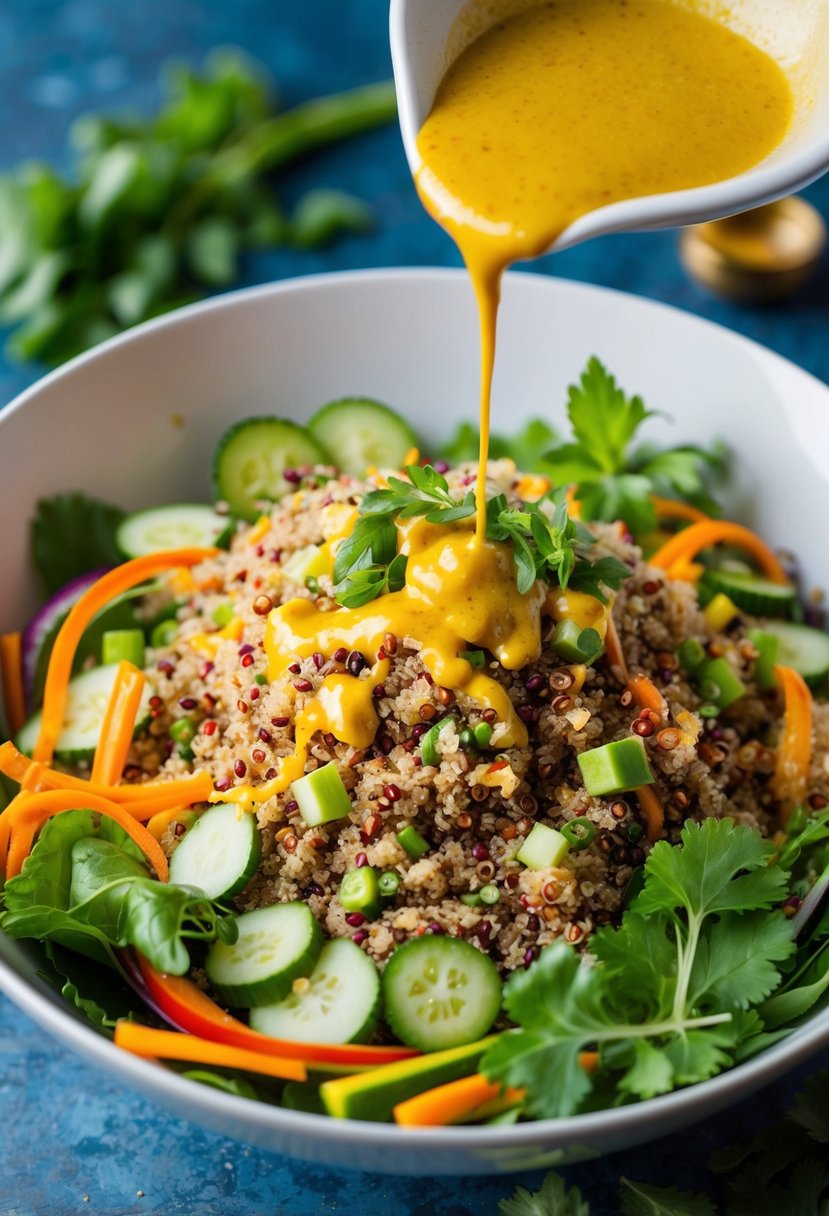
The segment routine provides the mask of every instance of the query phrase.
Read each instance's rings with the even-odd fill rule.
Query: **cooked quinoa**
[[[634,794],[594,798],[586,794],[575,757],[588,749],[635,734],[643,740],[665,814],[665,835],[676,842],[685,819],[729,815],[769,836],[775,829],[775,808],[769,787],[781,714],[775,693],[759,693],[753,680],[754,649],[745,634],[751,622],[738,616],[723,634],[710,634],[694,588],[648,566],[622,525],[592,525],[597,556],[614,555],[628,565],[631,574],[614,598],[613,617],[630,674],[647,674],[664,696],[665,714],[638,710],[605,655],[582,674],[544,647],[537,661],[519,671],[507,671],[487,652],[486,673],[503,685],[530,735],[527,746],[498,749],[499,723],[470,698],[436,686],[421,660],[417,638],[386,636],[387,675],[373,693],[380,724],[373,745],[360,750],[319,731],[311,742],[305,772],[334,761],[353,804],[349,817],[308,829],[288,788],[256,808],[263,849],[259,871],[236,901],[240,911],[292,900],[306,901],[328,936],[349,936],[382,966],[398,943],[425,932],[462,936],[492,957],[504,973],[526,964],[555,938],[586,944],[593,928],[619,917],[631,877],[649,852],[646,825]],[[291,494],[275,506],[266,521],[237,532],[229,549],[170,584],[180,630],[171,645],[149,653],[155,688],[151,724],[135,745],[127,778],[178,777],[194,769],[207,769],[219,792],[270,781],[294,749],[294,718],[329,673],[351,670],[353,679],[371,679],[370,656],[346,668],[341,655],[317,654],[294,664],[287,679],[269,684],[264,641],[268,612],[297,596],[316,600],[319,609],[338,611],[328,574],[318,577],[313,592],[285,572],[292,555],[329,537],[327,520],[336,504],[355,504],[378,484],[343,476]],[[680,667],[676,649],[690,637],[730,663],[749,689],[734,706],[714,718],[699,717],[700,697]],[[575,817],[587,817],[597,830],[592,843],[549,870],[527,869],[515,857],[535,822],[559,829]],[[400,875],[400,887],[374,922],[343,911],[337,894],[344,873],[365,864]],[[810,793],[814,801],[829,798],[829,706],[817,702]],[[489,466],[493,490],[515,497],[526,482],[508,460]],[[493,727],[491,748],[478,754],[461,747],[460,731],[484,721]],[[439,765],[422,764],[419,742],[431,723],[452,715],[438,738]],[[170,739],[170,725],[186,716],[197,726],[189,760],[182,757]],[[397,833],[409,823],[429,842],[429,852],[414,861],[398,843]],[[501,893],[497,904],[470,907],[460,898],[492,883]],[[449,475],[450,486],[468,486],[475,468],[464,465]],[[161,841],[171,855],[182,830],[173,821]],[[231,604],[238,624],[228,631],[216,623]],[[193,643],[212,634],[210,659]]]

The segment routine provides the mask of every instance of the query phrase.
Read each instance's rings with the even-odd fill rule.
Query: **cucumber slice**
[[[232,896],[243,889],[255,873],[261,854],[261,838],[254,816],[230,804],[216,804],[199,817],[193,826],[185,833],[172,856],[170,863],[170,882],[198,888],[210,899],[214,900]]]
[[[749,574],[721,567],[711,567],[702,577],[701,582],[712,592],[721,592],[727,595],[738,608],[755,615],[768,616],[790,616],[796,601],[796,588],[791,584],[779,584],[755,574]]]
[[[395,950],[383,974],[382,991],[388,1024],[401,1042],[426,1052],[438,1051],[467,1044],[479,1039],[489,1030],[499,1013],[502,997],[501,981],[494,963],[471,944],[460,939],[430,935],[411,940]]]
[[[244,420],[235,424],[221,437],[214,457],[213,476],[218,498],[227,502],[232,513],[252,523],[261,514],[259,503],[275,501],[293,487],[282,477],[286,468],[329,463],[329,457],[313,436],[304,428],[288,420],[270,417],[259,417]]]
[[[55,756],[68,764],[92,759],[99,741],[101,728],[119,664],[115,663],[95,667],[76,676],[69,682],[62,728],[55,749]],[[27,721],[17,734],[15,742],[19,749],[27,755],[31,755],[40,732],[42,716],[40,711]],[[153,694],[151,687],[146,684],[136,719],[136,735],[144,728],[150,717],[150,698]]]
[[[283,1001],[252,1009],[249,1022],[253,1029],[270,1036],[294,1041],[336,1044],[367,1041],[376,1025],[380,1007],[380,978],[373,962],[352,940],[336,939],[325,944],[306,984],[297,985]]]
[[[238,940],[232,945],[219,941],[213,943],[205,959],[205,970],[208,978],[226,1004],[234,1008],[249,1008],[278,1001],[288,995],[296,978],[311,975],[323,945],[322,931],[305,903],[293,902],[257,909],[237,917]]]
[[[191,547],[213,547],[228,539],[232,531],[232,522],[226,514],[220,515],[210,506],[202,504],[176,504],[142,511],[128,516],[119,527],[116,536],[118,548],[128,558],[135,558],[163,551]]]
[[[768,621],[763,624],[762,631],[777,637],[779,645],[775,662],[793,668],[801,674],[806,682],[812,687],[817,687],[824,682],[829,671],[829,634],[809,626],[783,621]]]
[[[355,476],[363,476],[368,466],[400,469],[407,454],[418,442],[413,430],[395,411],[375,400],[363,398],[344,398],[325,405],[313,415],[308,424],[309,430],[318,442],[331,453],[340,469]]]

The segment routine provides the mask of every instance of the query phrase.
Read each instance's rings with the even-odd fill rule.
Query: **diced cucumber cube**
[[[586,791],[592,796],[599,797],[629,791],[639,786],[652,783],[654,779],[641,738],[631,736],[581,753],[577,759]]]
[[[413,860],[417,860],[429,851],[430,845],[420,833],[412,825],[408,825],[397,833],[397,841],[404,850]]]
[[[139,629],[107,630],[102,634],[101,653],[101,661],[103,665],[118,663],[122,661],[128,661],[142,670],[145,664],[145,641],[143,632]]]
[[[282,570],[283,574],[292,581],[300,585],[305,585],[307,579],[320,577],[328,572],[328,556],[321,546],[310,544],[296,551],[283,563]]]
[[[701,697],[707,702],[715,704],[719,709],[724,710],[742,697],[746,691],[746,687],[725,658],[716,658],[706,662],[697,672],[698,689]]]
[[[335,763],[330,762],[320,768],[298,779],[291,784],[291,791],[299,807],[301,817],[307,827],[315,827],[347,816],[351,812],[352,804]]]
[[[531,870],[542,870],[559,865],[569,851],[569,844],[560,832],[543,824],[535,823],[515,858]]]
[[[755,682],[760,689],[771,689],[775,684],[774,667],[778,660],[780,642],[778,636],[762,629],[753,629],[748,631],[747,636],[757,651],[757,659],[755,660],[754,673]]]
[[[346,912],[359,913],[369,919],[374,919],[379,916],[382,909],[382,895],[377,871],[371,866],[363,866],[346,872],[340,885],[339,894],[340,904]]]
[[[578,644],[582,629],[574,620],[567,618],[558,622],[551,640],[551,647],[561,658],[569,662],[582,662],[583,656]]]

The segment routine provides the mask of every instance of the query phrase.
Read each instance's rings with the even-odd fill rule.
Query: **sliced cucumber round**
[[[701,581],[709,590],[726,594],[738,608],[755,615],[768,616],[790,616],[796,601],[796,588],[791,584],[779,584],[758,575],[721,567],[712,567],[705,572]]]
[[[282,1000],[289,993],[296,978],[311,975],[323,945],[322,932],[306,903],[292,902],[259,909],[237,917],[238,940],[232,945],[219,941],[213,943],[204,962],[208,978],[228,1006],[236,1008],[249,1008]]]
[[[146,510],[129,515],[117,529],[116,540],[119,550],[128,558],[135,558],[163,551],[189,547],[211,547],[227,541],[232,530],[232,522],[227,515],[218,514],[211,506],[201,504],[177,504]]]
[[[254,816],[230,804],[216,804],[199,817],[191,828],[185,833],[172,856],[170,863],[170,882],[199,888],[210,899],[220,899],[232,896],[244,888],[256,872],[261,854],[261,837]]]
[[[406,421],[389,407],[375,400],[364,398],[344,398],[325,405],[313,415],[308,424],[309,430],[319,443],[330,453],[341,470],[355,476],[363,476],[369,466],[400,469],[407,454],[419,441]]]
[[[316,965],[305,984],[297,985],[284,1000],[277,1003],[258,1007],[251,1011],[250,1026],[269,1036],[296,1041],[336,1044],[367,1041],[376,1025],[380,1008],[380,978],[373,961],[352,941],[343,938],[330,941],[323,947]]]
[[[476,1041],[489,1030],[499,1013],[502,999],[502,985],[494,962],[466,941],[442,936],[429,935],[414,939],[396,949],[383,973],[382,990],[386,1019],[394,1034],[405,1044],[427,1052],[452,1048]]]
[[[78,674],[69,682],[62,726],[55,749],[56,758],[68,763],[91,760],[99,741],[101,729],[119,664],[115,663],[99,666]],[[40,733],[42,716],[40,710],[24,724],[17,734],[15,741],[19,749],[27,755],[31,755]],[[146,685],[136,718],[135,734],[139,733],[149,721],[152,689]]]
[[[805,681],[812,687],[817,687],[825,681],[829,670],[829,633],[808,626],[785,621],[765,621],[762,627],[763,632],[777,637],[779,644],[776,660],[779,664],[791,667],[802,675]]]
[[[252,523],[260,513],[260,504],[275,501],[292,488],[283,475],[286,468],[330,463],[327,453],[306,429],[288,420],[270,417],[259,417],[244,420],[233,425],[220,439],[214,458],[213,474],[217,497],[227,502],[232,513]]]

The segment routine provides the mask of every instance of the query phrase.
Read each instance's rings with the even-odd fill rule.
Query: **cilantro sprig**
[[[711,1077],[732,1064],[752,1041],[763,1037],[763,1024],[756,1008],[780,985],[780,967],[796,950],[792,928],[781,911],[772,911],[788,891],[788,875],[780,866],[768,864],[772,849],[755,831],[726,820],[706,820],[701,827],[690,822],[683,828],[681,848],[660,841],[646,862],[644,886],[617,928],[600,929],[590,940],[597,964],[587,966],[565,942],[549,945],[529,970],[513,974],[505,989],[506,1010],[519,1029],[502,1035],[485,1056],[482,1069],[490,1078],[526,1091],[525,1110],[534,1117],[562,1117],[593,1105],[650,1097]],[[581,1051],[599,1050],[600,1068],[592,1075],[579,1064]]]
[[[389,478],[388,487],[364,495],[356,527],[337,552],[334,569],[335,596],[344,607],[357,607],[388,591],[399,590],[405,582],[406,557],[397,553],[396,520],[422,516],[428,523],[449,525],[471,517],[476,511],[475,493],[469,490],[460,500],[453,497],[445,477],[430,466],[409,465],[405,471],[409,479]],[[486,539],[510,543],[515,557],[517,590],[526,595],[538,579],[565,588],[569,585],[606,603],[605,587],[617,589],[629,572],[624,564],[609,556],[591,562],[585,554],[596,541],[587,528],[570,518],[561,492],[557,492],[519,508],[511,507],[505,495],[497,495],[487,502]]]
[[[635,536],[642,537],[655,527],[656,519],[651,494],[674,495],[710,511],[716,509],[708,488],[713,474],[723,470],[724,454],[718,447],[708,451],[692,444],[657,450],[652,444],[631,448],[642,424],[657,413],[648,410],[639,396],[628,397],[599,359],[592,357],[577,384],[569,387],[567,409],[573,433],[572,440],[554,448],[545,455],[546,466],[557,484],[575,484],[585,519],[612,521],[622,518]]]

